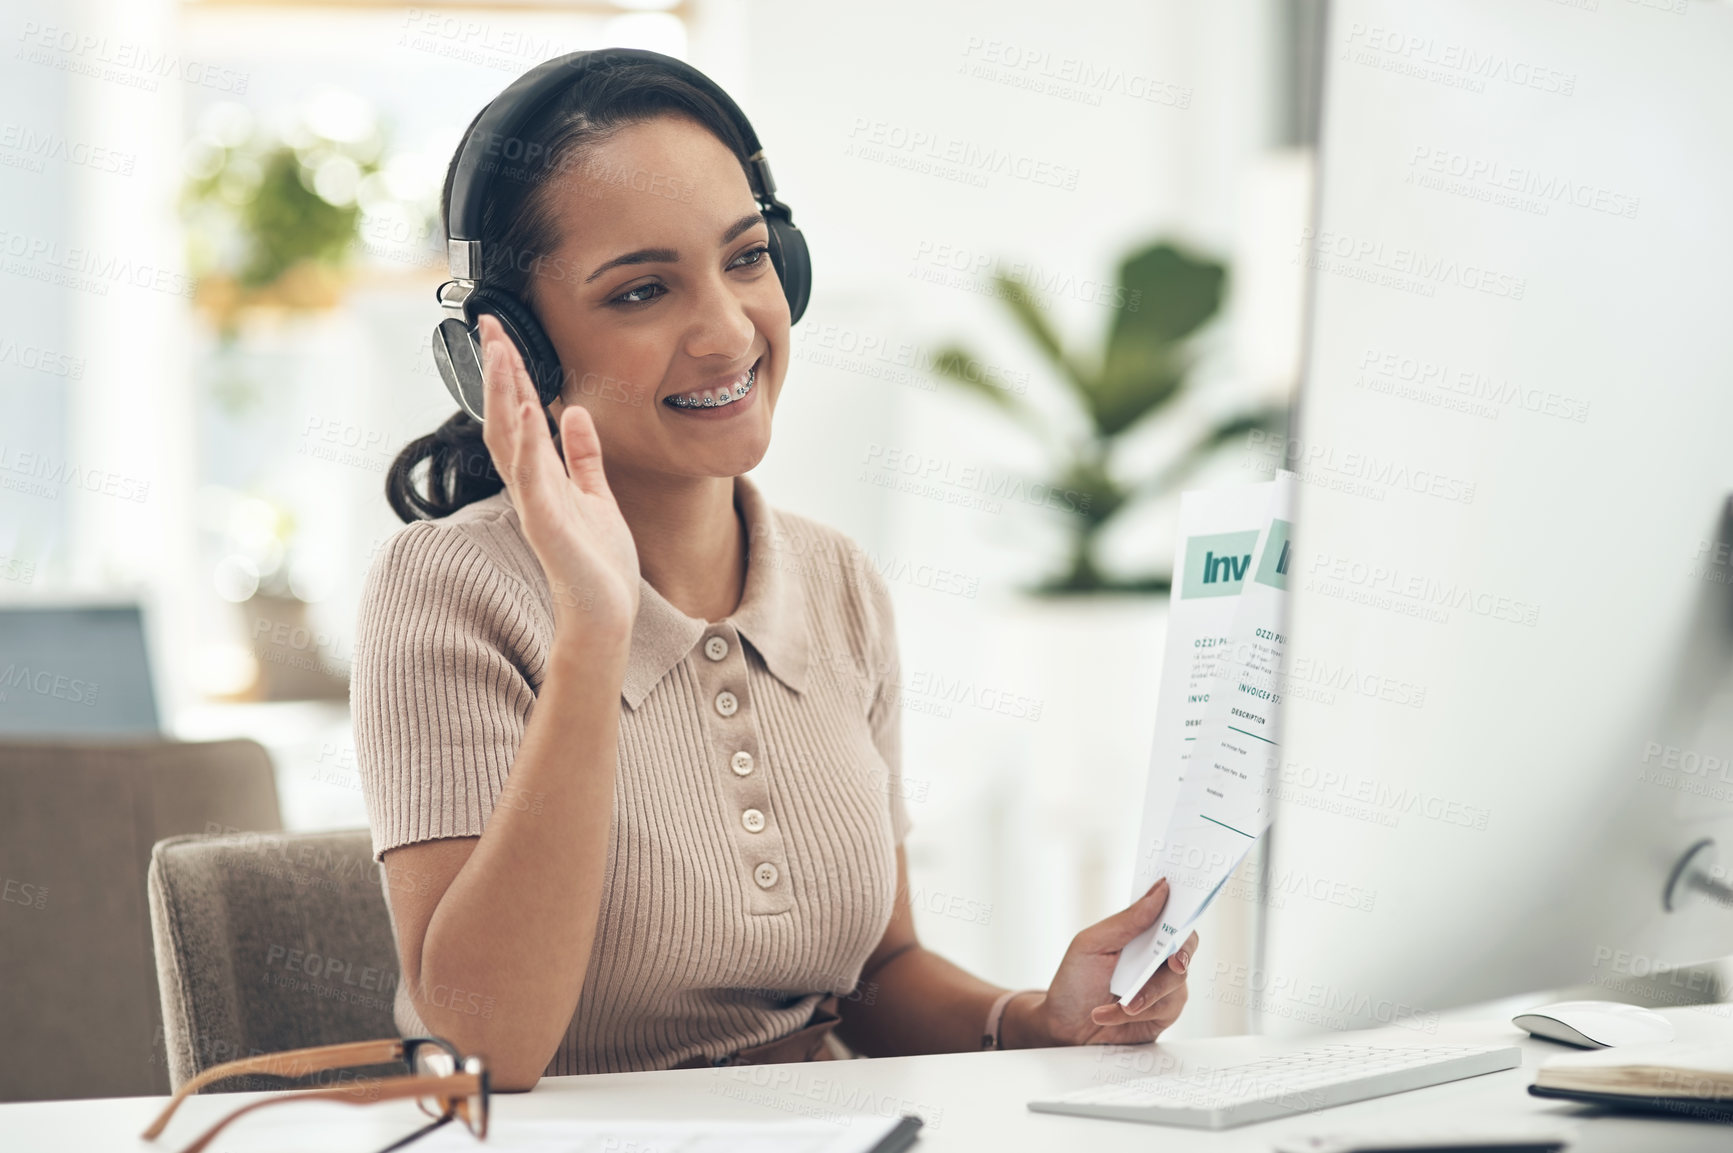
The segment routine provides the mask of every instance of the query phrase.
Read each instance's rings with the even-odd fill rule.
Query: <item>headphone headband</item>
[[[646,63],[682,78],[713,98],[738,128],[747,147],[747,170],[754,197],[765,210],[775,210],[792,222],[791,211],[774,197],[775,186],[754,129],[732,97],[699,70],[671,56],[642,49],[612,48],[575,52],[543,62],[514,81],[486,106],[462,144],[457,160],[447,212],[448,257],[452,276],[465,280],[479,280],[482,266],[479,240],[489,181],[503,168],[529,167],[549,162],[537,143],[523,140],[522,131],[547,104],[567,90],[576,71],[604,69],[616,64]]]

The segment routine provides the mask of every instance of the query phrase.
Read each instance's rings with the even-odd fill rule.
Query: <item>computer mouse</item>
[[[1674,1027],[1664,1016],[1651,1010],[1623,1003],[1603,1001],[1567,1001],[1540,1006],[1513,1017],[1513,1024],[1538,1037],[1584,1048],[1603,1048],[1624,1045],[1667,1042],[1675,1037]]]

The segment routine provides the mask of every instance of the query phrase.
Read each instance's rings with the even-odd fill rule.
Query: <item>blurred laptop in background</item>
[[[141,607],[136,604],[82,604],[54,605],[30,604],[0,605],[0,737],[30,737],[149,736],[162,734],[159,707]]]

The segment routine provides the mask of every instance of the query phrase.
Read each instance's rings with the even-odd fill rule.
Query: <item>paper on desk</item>
[[[1205,619],[1195,605],[1184,607],[1189,585],[1204,572],[1187,536],[1182,553],[1181,583],[1176,596],[1168,648],[1140,857],[1151,864],[1138,872],[1138,897],[1159,875],[1168,877],[1171,892],[1159,922],[1122,949],[1109,990],[1123,1000],[1135,994],[1183,941],[1198,917],[1268,825],[1268,796],[1279,754],[1279,709],[1285,648],[1286,577],[1291,556],[1292,474],[1283,470],[1262,492],[1261,524],[1236,597],[1224,655],[1216,658],[1205,699],[1199,703],[1190,692],[1179,716],[1191,721],[1199,704],[1203,708],[1188,758],[1173,751],[1172,723],[1168,678],[1195,675],[1183,659],[1175,663],[1174,647],[1203,640],[1196,631]],[[1254,499],[1248,492],[1242,505],[1217,505],[1223,515],[1246,515]],[[1162,807],[1169,811],[1165,830],[1159,839],[1148,836]],[[1162,773],[1163,756],[1171,768]]]
[[[871,1153],[898,1124],[901,1118],[865,1115],[839,1116],[834,1120],[738,1121],[687,1121],[493,1120],[483,1145],[461,1125],[447,1125],[411,1147],[430,1153],[476,1153],[509,1150],[515,1153]]]

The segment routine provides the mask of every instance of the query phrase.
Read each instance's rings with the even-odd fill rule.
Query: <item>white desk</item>
[[[916,1152],[1087,1149],[1091,1153],[1179,1149],[1267,1151],[1278,1136],[1389,1122],[1413,1124],[1547,1117],[1580,1119],[1573,1151],[1724,1151],[1733,1145],[1733,1126],[1596,1114],[1574,1106],[1530,1097],[1526,1091],[1534,1065],[1564,1048],[1526,1038],[1503,1018],[1444,1021],[1432,1036],[1401,1028],[1386,1031],[1391,1037],[1523,1044],[1525,1068],[1238,1129],[1214,1132],[1031,1113],[1024,1102],[1087,1085],[1098,1076],[1123,1076],[1151,1047],[1091,1047],[544,1079],[532,1093],[494,1096],[494,1124],[521,1118],[756,1119],[915,1112],[927,1118]],[[161,1099],[138,1098],[0,1105],[0,1146],[12,1153],[72,1150],[132,1150],[174,1153],[222,1114],[259,1094],[215,1094],[189,1099],[159,1142],[145,1143],[136,1136],[161,1105]],[[288,1104],[242,1118],[211,1146],[221,1153],[300,1151],[369,1153],[418,1127],[425,1119],[407,1102],[362,1106],[320,1103]],[[1185,1061],[1215,1064],[1301,1043],[1240,1036],[1162,1043]],[[1726,1014],[1667,1009],[1686,1040],[1733,1028]]]

